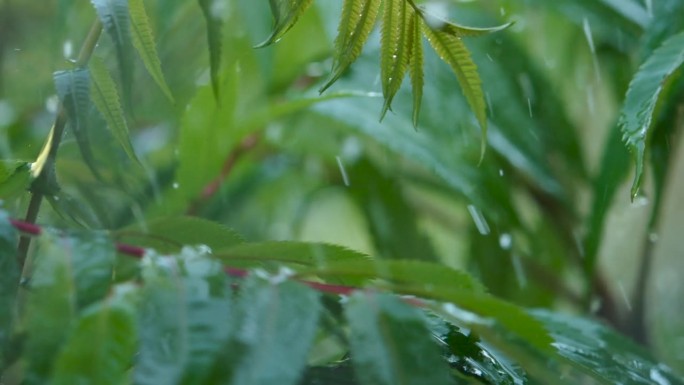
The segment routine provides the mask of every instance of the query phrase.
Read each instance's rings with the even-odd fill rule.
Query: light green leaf
[[[264,47],[278,41],[291,28],[292,28],[299,18],[308,8],[313,2],[313,0],[269,0],[271,9],[274,19],[274,24],[272,33],[265,41],[256,46],[257,48]]]
[[[409,43],[410,55],[409,64],[409,75],[411,79],[411,83],[413,96],[413,109],[412,118],[414,127],[418,126],[419,115],[422,99],[424,82],[423,65],[424,67],[422,29],[421,25],[422,20],[416,12],[411,12],[409,23]]]
[[[402,82],[409,64],[409,57],[411,49],[410,42],[411,31],[410,28],[409,17],[412,11],[406,1],[401,0],[399,1],[385,1],[384,3],[381,33],[381,57],[380,59],[382,88],[385,101],[381,114],[381,120],[389,109],[391,109],[391,103]]]
[[[487,139],[487,124],[486,105],[482,88],[482,83],[476,65],[472,59],[466,46],[460,38],[449,33],[437,29],[433,29],[428,25],[423,25],[423,30],[430,43],[436,52],[452,69],[456,75],[464,95],[476,117],[482,131],[481,150],[481,159],[484,155]]]
[[[210,73],[212,88],[215,99],[218,100],[220,92],[220,87],[219,72],[221,68],[221,63],[222,27],[222,19],[213,5],[215,0],[198,0],[205,20],[207,31],[207,39],[209,51]]]
[[[129,0],[129,10],[131,22],[132,40],[133,45],[140,56],[148,72],[169,100],[173,102],[174,98],[165,80],[156,48],[155,41],[153,33],[148,16],[146,12],[143,0]]]
[[[109,128],[130,159],[139,162],[131,143],[128,126],[126,120],[123,109],[121,105],[116,85],[104,63],[99,57],[93,56],[90,61],[90,70],[92,83],[91,88],[91,96],[94,104],[106,122]]]
[[[641,66],[631,81],[621,112],[619,123],[623,133],[623,139],[635,158],[636,166],[635,175],[631,192],[633,199],[638,193],[644,170],[644,158],[650,136],[651,129],[661,95],[667,91],[667,86],[672,76],[684,64],[684,31],[669,38],[658,48],[652,54]]]
[[[8,200],[17,196],[27,191],[32,181],[31,168],[30,164],[26,161],[12,160],[0,160],[0,199]]]
[[[447,363],[441,358],[436,345],[431,339],[424,317],[418,310],[403,302],[397,297],[385,294],[357,293],[350,297],[344,311],[350,327],[351,361],[360,380],[363,384],[394,385],[452,384]]]
[[[90,75],[88,69],[84,68],[55,72],[53,75],[57,93],[67,113],[68,120],[78,144],[81,153],[88,166],[92,171],[94,175],[99,176],[96,162],[91,149],[89,137],[89,129],[87,123],[89,110],[91,106],[90,95]]]
[[[128,0],[91,0],[98,16],[106,32],[113,41],[117,56],[124,98],[127,106],[130,106],[130,93],[132,86],[133,69],[132,64],[130,26],[130,20],[128,6]]]
[[[205,245],[214,250],[222,249],[242,243],[242,238],[232,230],[218,223],[195,217],[180,216],[182,217],[163,217],[127,227],[114,232],[115,238],[122,242],[152,248],[161,253],[168,253],[178,251],[185,245]]]
[[[334,43],[335,48],[332,71],[329,79],[319,90],[321,93],[331,86],[358,57],[361,53],[363,46],[374,26],[381,4],[381,0],[345,0],[343,6],[341,19],[338,29],[338,34]]]
[[[431,29],[440,31],[451,35],[455,37],[475,37],[501,31],[513,25],[515,22],[510,22],[499,26],[491,27],[479,28],[460,25],[455,23],[438,17],[426,12],[421,12],[420,14],[425,22]]]
[[[0,210],[0,271],[3,271],[0,275],[0,309],[4,309],[0,313],[0,368],[5,368],[5,358],[9,352],[10,346],[10,339],[14,329],[16,296],[19,287],[20,273],[16,255],[17,251],[17,241],[18,235],[11,223],[7,212]]]
[[[132,301],[132,292],[138,289],[131,284],[116,288],[111,298],[107,298],[87,309],[79,318],[69,339],[55,361],[55,366],[51,383],[59,385],[88,384],[121,385],[128,377],[128,372],[134,361],[137,337],[135,313]]]

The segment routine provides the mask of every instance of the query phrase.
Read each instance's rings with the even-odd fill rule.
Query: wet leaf
[[[274,43],[281,39],[284,34],[292,28],[299,18],[309,7],[313,2],[313,0],[269,0],[272,14],[274,18],[274,24],[272,33],[265,41],[256,46],[257,48],[266,46]]]
[[[416,12],[412,12],[409,21],[409,47],[410,51],[409,70],[409,75],[411,79],[411,83],[413,96],[413,114],[412,116],[414,128],[418,126],[419,114],[422,101],[424,81],[423,67],[424,55],[423,50],[422,19],[418,16]]]
[[[144,4],[144,0],[129,0],[129,10],[131,22],[132,42],[134,46],[141,58],[148,72],[169,100],[173,103],[174,99],[165,79],[161,67],[161,63],[157,52],[155,40],[150,22]]]
[[[385,102],[381,114],[381,120],[390,108],[394,96],[399,89],[406,73],[409,64],[411,25],[409,22],[409,18],[413,12],[407,1],[399,0],[401,1],[385,1],[383,8],[381,39],[380,65],[382,86]]]
[[[654,118],[657,113],[658,103],[662,94],[667,92],[669,81],[674,73],[684,64],[684,33],[680,33],[667,39],[641,66],[631,82],[621,112],[619,124],[623,133],[623,139],[635,158],[636,167],[634,180],[631,192],[633,200],[638,193],[644,170],[644,162]]]

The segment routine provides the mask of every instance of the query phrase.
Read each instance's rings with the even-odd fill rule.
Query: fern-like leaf
[[[115,137],[131,160],[139,162],[131,143],[128,128],[115,83],[105,65],[103,61],[97,56],[93,56],[90,62],[91,82],[91,97],[93,102]]]
[[[424,11],[420,9],[420,13],[426,24],[434,30],[438,30],[456,37],[476,37],[504,30],[510,27],[515,22],[511,22],[498,26],[481,28],[465,26],[440,18]]]
[[[623,139],[635,158],[636,166],[635,174],[631,192],[633,199],[637,194],[642,180],[647,143],[650,137],[653,120],[661,94],[665,91],[673,74],[684,64],[684,31],[669,38],[645,61],[631,81],[621,113],[619,125],[623,133]]]
[[[265,41],[257,45],[256,48],[264,47],[274,43],[281,39],[284,34],[291,28],[292,28],[299,18],[309,7],[313,2],[313,0],[270,0],[270,5],[272,13],[274,17],[274,24],[272,33]]]
[[[218,100],[220,91],[219,82],[219,73],[221,66],[222,20],[213,7],[214,1],[212,0],[199,0],[199,4],[205,19],[207,27],[207,38],[209,51],[210,69],[210,74],[213,93],[215,98]]]
[[[88,111],[90,107],[90,77],[88,69],[82,68],[72,70],[55,72],[54,77],[57,93],[66,111],[69,123],[81,153],[86,163],[95,176],[99,177],[99,174],[90,144],[87,124],[88,116]]]
[[[332,85],[359,56],[366,41],[375,23],[381,4],[381,0],[345,0],[343,7],[341,20],[338,29],[338,34],[335,40],[335,48],[332,71],[329,80],[321,87],[320,92],[323,92]]]
[[[410,12],[409,6],[405,0],[385,0],[384,7],[381,36],[381,77],[383,93],[385,101],[381,114],[380,121],[391,107],[391,103],[396,93],[399,89],[401,85],[409,64],[410,44],[409,46],[411,33],[409,20]]]
[[[453,70],[456,76],[468,103],[473,111],[482,130],[481,153],[481,158],[483,157],[486,146],[487,123],[486,106],[480,78],[476,65],[472,59],[470,53],[460,37],[454,35],[432,27],[423,23],[423,30],[430,43],[436,52]]]
[[[150,75],[157,84],[168,99],[172,102],[174,101],[172,94],[165,80],[161,67],[161,63],[159,59],[155,44],[155,40],[148,16],[145,9],[143,0],[129,0],[129,10],[131,22],[132,40],[134,46],[141,58],[145,67]]]
[[[417,127],[422,99],[424,80],[423,68],[424,64],[423,49],[423,45],[421,27],[422,20],[416,12],[411,12],[409,20],[409,46],[410,50],[409,57],[409,75],[411,79],[412,92],[413,96],[413,109],[412,118],[414,127]]]

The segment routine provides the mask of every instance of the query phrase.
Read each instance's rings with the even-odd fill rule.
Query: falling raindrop
[[[58,108],[59,100],[57,96],[58,95],[52,95],[45,100],[45,107],[48,112],[52,113],[56,113]]]
[[[509,250],[511,248],[512,244],[512,239],[511,235],[507,233],[504,233],[500,235],[499,240],[499,244],[501,248],[505,250]]]
[[[499,176],[503,177],[504,175],[504,171],[503,169],[499,169]]]
[[[485,97],[488,109],[492,118],[494,118],[494,112],[492,103],[489,92],[485,92]]]
[[[486,57],[491,61],[489,62],[494,62],[494,61],[490,54],[488,53],[487,52]]]
[[[590,25],[588,19],[585,17],[583,20],[583,28],[585,36],[589,45],[589,47],[592,53],[595,53],[595,47],[592,34]]]
[[[71,59],[73,54],[73,44],[71,40],[68,40],[63,43],[63,55],[66,60]]]
[[[513,254],[511,257],[511,262],[512,262],[517,282],[520,288],[525,288],[527,284],[527,278],[522,263],[520,259],[517,255]]]
[[[642,195],[635,198],[632,204],[633,207],[643,207],[647,206],[650,202],[648,198],[645,196]]]
[[[336,160],[342,176],[344,185],[348,187],[350,184],[348,176],[346,170],[342,161],[340,157],[336,155]]]
[[[531,100],[529,97],[527,100],[529,115],[531,117],[533,117],[532,108]]]
[[[172,185],[173,189],[178,189],[180,185],[179,184],[178,182],[174,182]]]
[[[631,312],[632,310],[631,302],[627,294],[623,284],[620,280],[618,283],[618,287],[623,300],[627,309],[627,310]]]
[[[482,212],[478,208],[473,205],[468,205],[467,208],[474,222],[479,233],[483,235],[487,235],[491,232],[488,224]]]

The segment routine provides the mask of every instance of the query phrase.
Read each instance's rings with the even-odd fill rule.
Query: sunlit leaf
[[[406,0],[398,1],[384,1],[381,34],[381,40],[380,65],[382,86],[385,102],[381,114],[381,119],[391,107],[391,104],[395,94],[400,88],[409,64],[409,57],[411,50],[410,41],[411,32],[409,18],[413,12]]]
[[[424,81],[423,67],[424,55],[423,50],[422,19],[418,16],[416,12],[411,12],[409,23],[409,50],[410,48],[409,74],[411,82],[413,97],[413,112],[412,116],[414,128],[418,126],[419,114],[422,101]]]
[[[345,0],[342,11],[341,20],[338,27],[338,34],[334,43],[335,47],[332,71],[329,79],[320,89],[321,93],[331,86],[358,57],[361,53],[363,47],[375,23],[381,4],[381,0]]]
[[[297,21],[313,2],[313,0],[269,0],[270,5],[274,20],[274,24],[272,34],[263,42],[256,46],[258,47],[263,47],[278,41]]]
[[[360,380],[365,384],[391,385],[398,384],[413,385],[434,384],[452,384],[447,364],[440,356],[436,345],[431,339],[424,317],[418,310],[403,302],[396,297],[384,294],[358,293],[351,297],[345,307],[345,312],[350,328],[351,361]]]
[[[167,84],[162,71],[160,62],[157,51],[154,37],[150,22],[145,9],[143,0],[129,0],[129,10],[131,22],[132,42],[143,62],[148,72],[169,100],[173,102],[174,98]]]
[[[214,0],[198,0],[206,23],[207,38],[209,53],[210,73],[212,88],[215,98],[218,99],[220,92],[220,85],[219,74],[221,67],[222,24],[222,19],[214,5]]]
[[[10,223],[8,213],[0,209],[0,271],[3,271],[0,275],[0,308],[5,310],[0,312],[0,368],[5,368],[5,360],[10,350],[10,339],[14,329],[16,296],[19,286],[20,273],[19,266],[16,255],[17,251],[17,233]]]
[[[452,69],[455,73],[467,101],[476,117],[482,131],[481,148],[481,157],[484,156],[487,138],[487,124],[486,105],[482,88],[481,80],[476,65],[473,61],[467,48],[460,37],[455,36],[450,33],[424,25],[423,30],[430,43],[436,52]]]
[[[130,285],[117,287],[111,298],[105,299],[84,311],[76,322],[74,329],[64,347],[56,359],[51,383],[68,385],[89,383],[118,385],[128,378],[128,372],[135,359],[137,337],[135,311],[132,301],[132,291],[136,290],[136,286]]]
[[[104,63],[99,57],[93,56],[90,61],[91,85],[91,95],[93,102],[104,119],[112,133],[131,160],[138,161],[130,139],[129,131],[123,109],[121,105],[116,85]]]
[[[91,0],[98,16],[106,32],[113,41],[117,57],[124,98],[128,107],[129,105],[131,94],[133,74],[133,66],[131,49],[130,20],[128,6],[128,0]]]
[[[661,94],[667,91],[667,87],[672,76],[684,63],[684,33],[680,33],[667,39],[641,66],[631,82],[621,112],[619,124],[623,133],[623,139],[635,158],[636,166],[634,181],[631,189],[632,198],[637,196],[644,170],[644,158]]]

